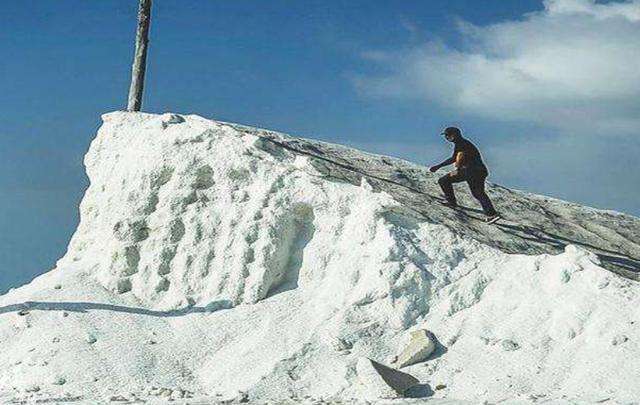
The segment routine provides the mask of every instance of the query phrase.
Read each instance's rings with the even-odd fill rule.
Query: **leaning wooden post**
[[[148,42],[148,36],[150,24],[152,0],[140,0],[139,4],[135,51],[132,69],[132,75],[129,93],[127,111],[137,111],[141,110],[145,74]]]

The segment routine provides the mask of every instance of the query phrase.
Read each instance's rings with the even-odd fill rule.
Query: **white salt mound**
[[[640,285],[621,264],[639,258],[640,220],[627,215],[598,210],[494,186],[488,190],[507,219],[503,227],[483,224],[474,212],[456,213],[437,204],[435,177],[422,168],[403,161],[193,116],[115,112],[103,116],[104,123],[84,159],[90,184],[80,206],[81,220],[66,253],[53,270],[0,297],[0,398],[5,401],[68,398],[89,402],[142,398],[252,401],[322,399],[362,399],[386,390],[381,386],[362,392],[357,359],[368,358],[390,367],[388,360],[410,343],[412,330],[428,329],[437,340],[426,359],[401,369],[421,382],[418,396],[476,403],[506,399],[631,402],[640,399]],[[460,199],[468,207],[476,206],[467,196]],[[625,260],[608,260],[613,251]],[[537,227],[538,233],[519,232]],[[510,215],[520,221],[509,225]]]

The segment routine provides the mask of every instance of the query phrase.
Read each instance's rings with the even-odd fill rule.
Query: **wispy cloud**
[[[637,134],[640,130],[640,0],[598,4],[593,0],[546,0],[542,11],[524,15],[521,19],[479,27],[462,21],[456,26],[463,39],[463,46],[453,47],[438,40],[392,52],[372,50],[361,55],[373,63],[387,68],[387,74],[375,76],[361,75],[354,79],[355,86],[364,94],[381,97],[415,98],[470,114],[492,119],[532,122],[573,132]]]

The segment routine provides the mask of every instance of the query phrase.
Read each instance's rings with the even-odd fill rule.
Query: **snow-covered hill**
[[[104,122],[85,159],[90,185],[80,206],[81,221],[66,253],[53,270],[0,298],[0,395],[4,400],[70,398],[92,402],[114,399],[195,397],[207,401],[237,398],[257,401],[310,398],[370,398],[371,391],[357,374],[358,359],[366,357],[388,365],[416,329],[429,329],[437,340],[436,351],[425,361],[401,369],[421,380],[413,396],[482,402],[512,398],[539,402],[548,399],[637,401],[640,397],[640,283],[640,219],[620,213],[599,210],[492,185],[488,192],[507,220],[496,226],[484,224],[466,190],[459,190],[465,211],[452,211],[440,205],[436,177],[420,166],[335,145],[289,137],[283,134],[189,116],[115,112],[103,116]]]

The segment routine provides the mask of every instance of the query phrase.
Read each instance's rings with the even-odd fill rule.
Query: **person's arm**
[[[431,167],[429,171],[434,172],[441,168],[441,167],[449,165],[456,162],[456,159],[457,151],[454,150],[453,156],[449,158],[437,165]]]
[[[444,161],[438,165],[436,166],[440,167],[447,166],[456,162],[456,158],[458,153],[457,151],[454,151],[453,155],[449,158]]]

